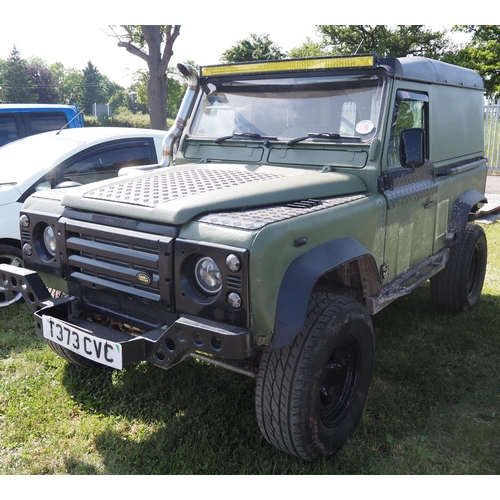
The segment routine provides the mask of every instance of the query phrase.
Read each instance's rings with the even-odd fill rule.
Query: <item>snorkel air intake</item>
[[[190,115],[191,110],[199,87],[199,76],[197,70],[192,66],[179,63],[177,66],[182,75],[188,77],[188,87],[186,91],[179,110],[173,125],[168,131],[163,141],[162,149],[163,151],[163,157],[160,166],[171,166],[173,163],[173,150],[175,142],[179,139]]]

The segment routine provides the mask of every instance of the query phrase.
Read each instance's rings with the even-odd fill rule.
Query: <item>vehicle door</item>
[[[60,166],[56,174],[57,184],[66,181],[70,181],[85,184],[116,177],[119,170],[125,167],[156,164],[158,160],[153,138],[133,138],[124,140],[111,141],[106,144],[94,147],[73,157]]]
[[[66,181],[71,181],[80,184],[86,184],[115,177],[121,168],[132,166],[158,164],[158,158],[153,138],[133,138],[129,139],[111,141],[92,147],[71,157],[53,169],[41,178],[29,189],[24,193],[18,202],[23,202],[34,192],[47,189],[52,189]]]
[[[379,187],[387,200],[387,226],[385,248],[385,278],[389,280],[421,262],[433,253],[433,248],[437,206],[436,197],[438,188],[434,178],[434,170],[429,151],[429,101],[427,93],[401,89],[397,93],[386,150],[387,154],[386,170],[379,181]],[[420,161],[412,161],[405,157],[406,153],[405,147],[412,136],[420,138],[419,151],[413,151],[420,157]]]

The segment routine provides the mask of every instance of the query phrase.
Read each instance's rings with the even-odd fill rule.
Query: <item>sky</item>
[[[217,64],[223,52],[252,33],[266,35],[285,52],[300,45],[309,37],[316,39],[315,24],[399,24],[430,23],[433,29],[451,28],[452,24],[480,23],[481,19],[474,19],[460,6],[454,5],[452,14],[443,8],[437,11],[432,0],[420,0],[418,10],[411,9],[402,14],[401,2],[394,0],[358,0],[354,3],[319,0],[308,3],[303,1],[245,0],[239,2],[188,0],[178,2],[151,0],[133,3],[88,0],[79,3],[60,0],[31,3],[11,2],[2,8],[2,26],[0,30],[0,58],[6,59],[15,45],[23,58],[39,57],[49,64],[60,62],[67,68],[84,69],[89,61],[103,74],[116,83],[127,87],[132,81],[131,75],[139,69],[146,69],[146,63],[117,45],[117,40],[110,35],[109,25],[138,23],[156,24],[166,17],[181,25],[180,35],[174,45],[174,55],[169,63],[173,66],[188,59],[193,60],[199,65]],[[399,12],[397,20],[392,13]]]
[[[30,25],[24,24],[22,30],[9,26],[0,28],[0,58],[7,59],[14,45],[20,53],[22,58],[40,57],[49,65],[56,62],[61,62],[68,68],[84,69],[89,61],[103,74],[120,85],[129,86],[131,73],[139,69],[146,69],[146,63],[136,56],[117,46],[117,41],[111,34],[108,24],[94,21],[85,25],[86,39],[78,43],[68,42],[58,29],[46,31],[44,25],[34,23]],[[200,65],[217,64],[222,53],[243,38],[248,38],[251,33],[262,34],[269,34],[272,41],[286,51],[301,44],[308,36],[315,38],[315,24],[306,25],[292,24],[283,29],[264,24],[245,28],[237,25],[220,27],[209,40],[201,40],[206,32],[202,24],[191,23],[181,24],[180,34],[174,44],[174,54],[169,65],[173,66],[188,59],[193,60]]]

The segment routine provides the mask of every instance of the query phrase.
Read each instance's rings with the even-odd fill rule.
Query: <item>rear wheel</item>
[[[483,228],[475,224],[469,224],[466,229],[464,237],[451,248],[449,260],[445,268],[430,279],[432,302],[439,309],[455,313],[467,311],[476,305],[480,297],[486,272],[487,256],[487,242]]]
[[[309,461],[331,456],[341,448],[344,443],[355,430],[362,416],[371,383],[374,363],[374,335],[371,319],[364,307],[351,299],[330,294],[314,294],[310,301],[306,324],[293,343],[277,351],[266,348],[259,367],[256,390],[256,410],[258,423],[264,437],[273,445],[283,451]]]
[[[22,253],[20,249],[14,246],[6,245],[0,245],[0,264],[7,264],[19,267],[23,267]],[[0,284],[0,307],[6,307],[14,303],[23,301],[22,294],[18,292],[14,292],[6,288],[3,288]]]

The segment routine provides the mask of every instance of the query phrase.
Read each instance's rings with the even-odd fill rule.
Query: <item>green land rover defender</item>
[[[483,80],[473,71],[421,57],[380,59],[373,55],[256,62],[202,67],[178,66],[189,82],[176,122],[165,136],[163,162],[153,168],[127,169],[117,178],[93,184],[38,192],[27,199],[19,219],[25,268],[0,266],[0,286],[20,292],[36,317],[36,330],[61,357],[83,367],[105,365],[115,368],[146,361],[166,370],[191,356],[256,378],[255,405],[258,424],[265,438],[278,449],[309,461],[333,455],[356,429],[364,409],[372,379],[375,349],[371,316],[428,280],[434,306],[449,312],[463,312],[476,305],[482,292],[488,248],[483,228],[471,222],[484,202],[487,160],[484,156],[483,117]],[[47,290],[65,292],[57,299]]]

